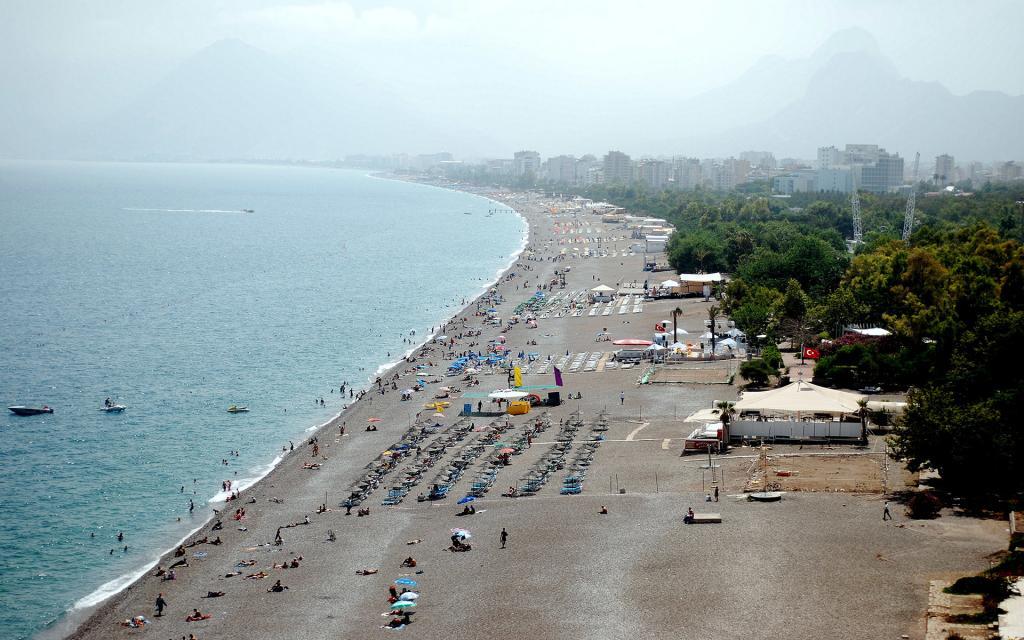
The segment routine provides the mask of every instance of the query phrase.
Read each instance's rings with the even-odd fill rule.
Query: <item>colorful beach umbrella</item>
[[[475,500],[475,497],[471,496],[466,496],[457,501],[457,504],[464,504]]]
[[[394,610],[415,607],[417,603],[410,601],[404,600],[400,600],[392,604],[390,608]]]
[[[418,593],[410,591],[400,594],[399,599],[403,601],[414,601],[418,599],[419,595]]]
[[[416,581],[409,578],[400,578],[395,580],[395,584],[407,586],[415,586],[417,585]]]

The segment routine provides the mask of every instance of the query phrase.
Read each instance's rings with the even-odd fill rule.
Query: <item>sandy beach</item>
[[[640,312],[539,317],[537,329],[520,322],[509,330],[483,323],[473,302],[442,330],[456,341],[446,348],[432,343],[382,376],[388,383],[384,394],[371,392],[313,435],[317,444],[299,443],[274,471],[231,503],[219,504],[221,529],[208,524],[192,538],[223,541],[188,547],[173,580],[149,574],[96,608],[69,637],[78,639],[153,638],[371,638],[399,632],[425,638],[772,638],[923,638],[928,579],[987,568],[986,556],[1006,544],[1002,523],[948,515],[933,521],[908,521],[898,508],[894,522],[881,522],[883,495],[872,492],[793,492],[776,504],[750,504],[741,493],[756,452],[741,446],[722,458],[721,501],[705,505],[706,457],[682,457],[683,417],[718,400],[735,400],[738,387],[727,384],[637,384],[642,369],[607,366],[615,346],[595,338],[606,329],[611,338],[649,338],[654,326],[680,307],[679,326],[696,335],[704,330],[707,302],[689,299],[644,302]],[[640,255],[626,255],[626,232],[590,214],[551,214],[548,203],[527,194],[488,194],[525,215],[531,227],[529,248],[495,285],[503,318],[568,265],[565,292],[645,281]],[[598,365],[565,372],[562,396],[583,395],[555,407],[537,407],[526,415],[457,415],[464,403],[490,405],[478,395],[509,386],[504,372],[480,373],[478,387],[446,374],[450,353],[478,350],[502,334],[511,352],[538,352],[538,363],[580,353]],[[418,460],[413,446],[360,505],[371,513],[363,518],[341,506],[356,481],[415,425],[436,422],[426,404],[443,385],[459,387],[438,427],[422,432],[421,453],[469,422],[467,432],[421,475],[400,505],[382,506],[390,485]],[[604,429],[579,495],[559,495],[565,471],[555,472],[533,497],[501,497],[559,444],[560,424],[580,421],[569,456],[577,456],[594,428]],[[502,443],[532,430],[540,420],[548,426],[495,472],[489,492],[472,502],[476,514],[458,517],[460,499],[492,458],[494,446],[477,447],[490,425],[502,429]],[[415,580],[418,595],[409,626],[396,630],[380,628],[390,620],[387,588],[403,577]],[[416,501],[446,464],[462,455],[469,462],[445,500]],[[688,507],[722,514],[722,524],[686,526],[680,518]],[[453,527],[470,530],[472,551],[455,553],[448,550]],[[535,365],[523,377],[526,386],[555,385],[552,371]],[[608,256],[552,260],[564,250],[601,245]],[[404,402],[400,395],[416,378],[440,379]],[[124,628],[120,623],[139,614],[151,621],[141,629]],[[162,616],[153,616],[158,593],[168,602]],[[197,622],[185,619],[195,608],[209,617]],[[901,482],[895,462],[886,486]],[[880,439],[866,452],[881,460]],[[181,558],[168,555],[159,562],[165,569]],[[499,541],[502,528],[510,534],[505,549]],[[735,361],[714,364],[727,373]],[[274,568],[293,559],[298,568]],[[287,590],[269,591],[278,579]],[[364,431],[372,417],[377,431]],[[411,555],[416,567],[401,565]],[[244,507],[244,519],[230,517]]]

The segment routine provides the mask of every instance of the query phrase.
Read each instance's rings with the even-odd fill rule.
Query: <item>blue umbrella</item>
[[[457,504],[464,504],[475,500],[475,497],[471,496],[466,496],[457,501]]]
[[[415,586],[417,585],[416,581],[409,578],[400,578],[394,581],[396,584],[410,586]]]

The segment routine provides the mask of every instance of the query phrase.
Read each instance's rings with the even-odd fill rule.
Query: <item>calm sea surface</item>
[[[240,482],[265,474],[284,445],[339,411],[338,386],[344,381],[363,386],[381,364],[399,357],[410,347],[401,341],[414,328],[419,340],[487,284],[521,246],[527,228],[519,217],[505,213],[486,216],[496,204],[468,194],[368,177],[363,172],[237,165],[0,163],[0,399],[4,413],[0,418],[0,638],[30,637],[65,612],[115,590],[207,517],[206,504],[227,477]],[[53,406],[53,415],[16,418],[4,408],[14,404]],[[107,396],[129,408],[121,415],[99,410]],[[230,404],[249,405],[249,414],[227,414]]]

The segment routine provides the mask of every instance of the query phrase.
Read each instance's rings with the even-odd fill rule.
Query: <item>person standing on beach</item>
[[[505,550],[508,537],[508,534],[505,528],[503,528],[500,534],[500,538],[501,548]]]
[[[155,617],[161,617],[164,609],[167,605],[167,603],[163,596],[163,594],[161,591],[156,599],[155,604],[156,612]]]
[[[888,501],[885,501],[883,508],[883,518],[882,516],[883,521],[889,520],[893,520],[891,513]]]
[[[624,405],[624,398],[625,396],[624,391],[620,391],[620,405]]]

